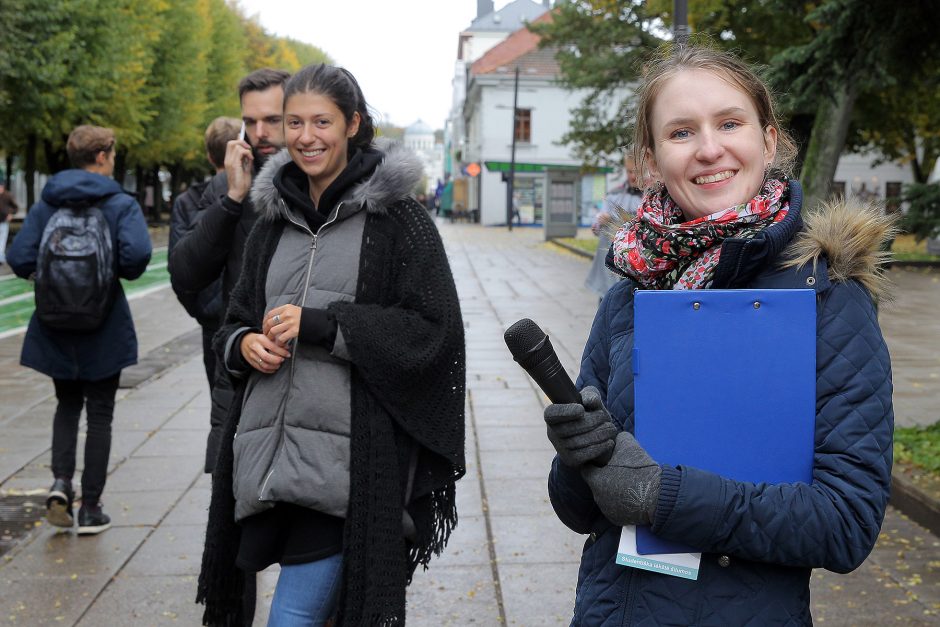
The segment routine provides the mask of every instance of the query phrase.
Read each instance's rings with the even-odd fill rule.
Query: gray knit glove
[[[607,458],[614,447],[614,440],[618,432],[601,400],[599,391],[595,388],[588,386],[581,391],[582,403],[560,404],[549,405],[544,412],[544,419],[547,425],[548,437],[563,464],[576,468],[597,458]]]
[[[650,525],[654,519],[660,488],[661,468],[646,452],[629,432],[620,432],[617,436],[613,454],[606,466],[600,467],[586,465],[581,468],[582,475],[592,491],[595,501],[603,514],[610,522],[620,526],[631,525]]]

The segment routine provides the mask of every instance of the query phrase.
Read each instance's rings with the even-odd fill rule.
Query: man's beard
[[[261,148],[272,147],[278,150],[282,148],[264,140],[261,140],[257,145],[251,147],[252,153],[254,160],[254,166],[256,171],[260,170],[264,165],[268,159],[276,153],[265,154],[259,151]]]

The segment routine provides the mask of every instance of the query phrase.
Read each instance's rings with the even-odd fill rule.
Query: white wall
[[[879,199],[886,199],[886,182],[899,182],[906,184],[914,182],[913,175],[909,166],[903,166],[893,163],[885,163],[875,167],[870,167],[875,156],[861,155],[848,153],[841,156],[834,178],[834,182],[844,182],[846,196],[850,195],[860,188],[863,182],[867,192],[874,191]]]
[[[532,110],[531,124],[532,142],[516,144],[516,162],[561,165],[581,165],[573,156],[569,146],[556,143],[568,129],[571,109],[579,104],[583,96],[581,92],[570,92],[544,79],[525,80],[521,76],[517,107]],[[498,77],[478,78],[480,89],[471,93],[471,97],[479,96],[470,124],[468,160],[479,161],[482,167],[484,161],[509,161],[511,152],[513,88],[512,75],[505,74],[498,76],[499,84],[493,84]],[[496,224],[505,222],[506,185],[502,182],[500,173],[489,173],[484,166],[481,190],[478,206],[481,210],[481,223]]]

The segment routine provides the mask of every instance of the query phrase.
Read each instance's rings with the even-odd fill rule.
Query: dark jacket
[[[29,211],[23,225],[7,255],[8,263],[18,276],[28,278],[35,272],[40,241],[46,224],[58,207],[73,204],[79,205],[101,200],[99,207],[108,221],[115,248],[118,277],[130,280],[135,279],[144,272],[150,259],[152,248],[143,214],[137,202],[112,179],[83,170],[71,169],[59,173],[52,177],[43,190],[41,198]],[[54,378],[76,380],[97,380],[109,377],[137,361],[137,339],[129,307],[122,288],[118,285],[114,305],[104,324],[92,333],[72,333],[50,329],[39,322],[35,314],[31,317],[22,350],[21,364]]]
[[[724,244],[714,287],[767,289],[814,288],[817,294],[817,389],[815,453],[812,484],[760,485],[730,480],[696,468],[664,466],[653,532],[661,538],[688,543],[704,553],[697,582],[621,566],[614,562],[621,530],[603,519],[581,475],[554,460],[549,480],[550,497],[559,519],[576,532],[589,534],[582,557],[572,625],[703,625],[811,625],[809,579],[813,567],[844,573],[858,567],[869,554],[878,536],[889,494],[892,453],[893,422],[890,362],[869,290],[878,282],[875,250],[885,224],[875,215],[840,206],[807,218],[807,227],[801,230],[799,184],[793,183],[794,197],[788,217],[748,241],[729,240]],[[633,294],[637,284],[628,279],[613,287],[600,305],[582,360],[578,387],[597,386],[617,426],[633,432],[633,376],[629,358],[633,344]],[[775,375],[767,384],[786,381]]]
[[[170,273],[172,286],[177,293],[198,292],[207,288],[221,276],[222,280],[222,304],[224,310],[241,270],[245,243],[257,216],[249,197],[240,205],[227,197],[227,177],[223,171],[212,178],[200,202],[201,217],[194,229],[180,239],[168,256],[168,269]]]
[[[203,326],[218,328],[223,314],[221,295],[222,282],[220,277],[203,289],[194,291],[187,291],[180,288],[177,282],[173,282],[172,273],[181,271],[179,265],[168,264],[168,269],[171,273],[171,282],[178,299],[189,314]],[[191,186],[176,199],[172,208],[168,246],[168,258],[172,258],[175,249],[180,240],[196,228],[197,223],[204,214],[201,200],[210,182],[206,181]]]

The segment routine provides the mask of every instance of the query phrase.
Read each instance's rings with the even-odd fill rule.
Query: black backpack
[[[113,307],[116,285],[114,249],[109,224],[100,208],[94,205],[87,207],[61,207],[55,211],[44,229],[39,248],[35,281],[36,316],[44,325],[57,330],[80,332],[93,331],[102,325]]]

